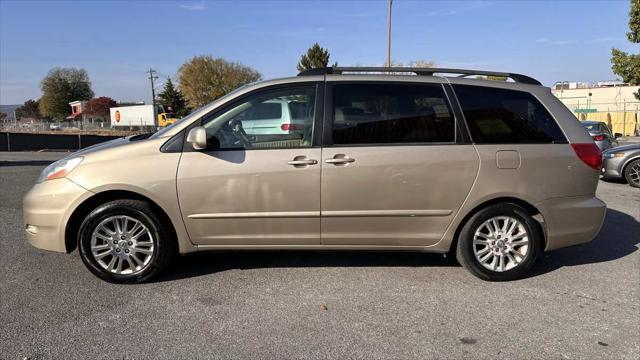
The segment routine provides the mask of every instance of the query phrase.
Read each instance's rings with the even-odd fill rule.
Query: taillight
[[[281,129],[284,131],[300,130],[304,130],[304,125],[286,123],[281,125]]]
[[[586,164],[592,168],[600,171],[602,164],[602,155],[600,149],[594,144],[586,144],[571,144],[572,147],[577,156]]]
[[[597,135],[593,136],[593,138],[595,141],[603,141],[605,140],[605,136],[603,135]]]

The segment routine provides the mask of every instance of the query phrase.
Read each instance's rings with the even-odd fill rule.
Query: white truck
[[[154,112],[153,105],[136,105],[132,106],[128,106],[114,107],[110,108],[111,127],[120,127],[124,126],[129,127],[137,127],[158,126],[154,118]]]

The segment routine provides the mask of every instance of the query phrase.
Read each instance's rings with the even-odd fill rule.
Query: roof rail
[[[317,68],[301,71],[298,76],[324,75],[329,74],[360,73],[368,73],[372,72],[381,73],[412,73],[416,75],[429,76],[436,74],[459,74],[459,77],[466,77],[475,75],[507,77],[518,83],[538,85],[542,85],[539,81],[528,76],[516,73],[500,72],[478,70],[447,68],[434,68],[412,67],[328,67],[324,68]]]

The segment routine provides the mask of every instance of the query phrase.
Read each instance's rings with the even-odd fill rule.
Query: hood
[[[104,150],[128,144],[132,142],[144,140],[151,136],[151,133],[147,134],[134,135],[120,138],[114,139],[96,144],[79,150],[72,154],[72,156],[80,156],[95,152],[100,150]]]
[[[636,144],[632,144],[621,146],[616,147],[605,150],[603,153],[615,153],[629,151],[640,150],[640,143]]]

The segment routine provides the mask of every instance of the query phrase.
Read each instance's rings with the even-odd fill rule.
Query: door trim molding
[[[321,213],[322,217],[415,217],[438,216],[447,216],[452,214],[452,210],[440,209],[431,209],[427,210],[367,210],[345,211],[322,211]]]
[[[439,209],[431,209],[427,210],[359,210],[337,211],[311,211],[289,212],[253,212],[231,213],[210,213],[194,214],[188,215],[188,219],[230,219],[253,218],[302,218],[325,217],[429,217],[448,216],[452,214],[453,210]]]
[[[194,214],[188,215],[188,219],[224,219],[257,218],[305,218],[320,217],[320,211],[302,211],[298,212],[253,212],[231,213],[212,213]]]

